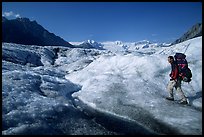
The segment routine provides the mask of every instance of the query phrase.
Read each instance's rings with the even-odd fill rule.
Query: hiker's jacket
[[[171,71],[170,75],[171,79],[176,80],[178,77],[178,73],[179,75],[178,71],[178,67],[176,63],[174,61],[171,65]]]

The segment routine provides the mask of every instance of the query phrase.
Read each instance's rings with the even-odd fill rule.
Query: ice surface
[[[202,37],[198,37],[175,45],[164,47],[154,46],[131,52],[120,51],[118,48],[110,47],[113,51],[119,51],[119,53],[115,53],[93,49],[68,48],[57,46],[45,46],[43,47],[34,45],[30,46],[10,43],[2,43],[2,134],[7,135],[25,134],[29,135],[34,134],[49,134],[86,135],[96,135],[127,134],[149,134],[153,133],[160,134],[188,134],[192,135],[196,134],[201,135],[202,131]],[[185,52],[188,62],[193,74],[192,82],[188,83],[182,83],[182,87],[187,97],[190,104],[189,106],[184,106],[164,99],[167,94],[166,87],[169,80],[170,66],[167,61],[167,57],[177,52]],[[175,99],[179,100],[180,96],[174,91]],[[119,122],[127,126],[117,126]],[[86,111],[89,116],[85,115]]]

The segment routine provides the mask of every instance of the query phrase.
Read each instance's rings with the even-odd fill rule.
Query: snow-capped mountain
[[[2,135],[29,135],[33,134],[40,135],[122,135],[135,135],[139,134],[146,135],[164,134],[191,135],[202,135],[202,36],[171,46],[162,46],[146,41],[134,43],[127,43],[119,41],[101,43],[104,49],[106,48],[115,52],[110,52],[106,50],[79,48],[72,48],[61,46],[39,46],[33,45],[29,46],[25,45],[9,43],[2,43]],[[166,90],[166,86],[169,80],[169,75],[171,67],[167,60],[168,55],[173,55],[177,52],[182,52],[186,54],[188,62],[193,74],[192,80],[189,84],[182,82],[182,88],[188,99],[189,105],[185,106],[164,99],[168,94]],[[175,100],[179,100],[180,96],[174,90]],[[92,45],[95,41],[86,41]],[[125,50],[134,51],[126,53]],[[139,50],[134,48],[139,46]]]
[[[144,40],[136,42],[123,42],[118,40],[116,41],[97,42],[93,40],[86,40],[88,41],[80,42],[69,42],[74,45],[76,46],[74,47],[82,48],[91,49],[89,48],[98,49],[107,50],[113,52],[113,53],[128,52],[128,53],[133,52],[144,51],[144,49],[149,48],[148,50],[148,52],[151,47],[152,52],[150,53],[155,53],[158,48],[159,50],[159,47],[166,47],[170,46],[170,44],[164,43],[153,43],[147,40]]]
[[[77,48],[94,49],[104,50],[103,49],[103,45],[99,43],[94,41],[95,40],[85,40],[87,41],[79,42],[69,42],[72,44]]]
[[[145,40],[141,40],[143,41],[133,42],[127,42],[117,41],[113,41],[101,42],[102,45],[104,45],[103,48],[110,51],[117,53],[118,52],[126,52],[131,53],[140,51],[145,52],[146,48],[149,52],[151,49],[151,53],[155,53],[160,47],[166,47],[170,45],[171,44],[161,43],[153,43],[149,41]]]

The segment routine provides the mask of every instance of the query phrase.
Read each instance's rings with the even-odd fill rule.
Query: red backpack
[[[176,62],[178,66],[179,76],[181,79],[182,80],[185,82],[190,82],[192,77],[192,73],[189,67],[188,68],[188,63],[186,59],[186,55],[182,53],[177,53],[174,55],[175,61]]]

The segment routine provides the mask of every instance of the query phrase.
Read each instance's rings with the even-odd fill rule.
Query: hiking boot
[[[178,103],[181,104],[188,104],[187,100],[182,100]]]
[[[167,101],[168,100],[174,101],[174,98],[172,97],[166,97]]]

